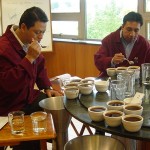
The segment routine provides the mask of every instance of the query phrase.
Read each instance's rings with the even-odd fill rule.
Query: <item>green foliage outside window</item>
[[[104,10],[99,10],[96,6],[95,10],[96,8],[95,13],[96,11],[94,18],[92,15],[88,14],[87,15],[88,19],[87,26],[87,39],[101,39],[103,38],[111,32],[112,32],[118,29],[122,24],[122,18],[123,20],[121,13],[120,15],[121,9],[121,8],[116,7],[116,6],[114,2],[115,1],[111,1],[111,5],[105,7]]]

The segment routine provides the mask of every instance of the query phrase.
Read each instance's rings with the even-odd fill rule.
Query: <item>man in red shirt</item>
[[[25,11],[22,15],[20,19],[19,26],[13,25],[8,26],[5,32],[0,39],[0,115],[7,115],[11,111],[20,110],[24,110],[25,114],[29,114],[36,111],[43,110],[38,106],[39,101],[47,97],[55,96],[59,96],[63,94],[51,89],[51,84],[49,80],[45,66],[45,60],[41,52],[41,47],[39,43],[42,39],[45,32],[48,19],[44,11],[37,7],[31,7]],[[14,147],[14,150],[38,150],[40,146],[36,147],[36,144],[29,145],[26,143],[21,147]],[[40,90],[35,90],[34,88],[35,82]],[[43,90],[44,88],[44,93],[40,92]]]
[[[95,66],[96,64],[97,69],[101,72],[100,76],[102,77],[107,75],[106,73],[106,69],[110,67],[127,66],[131,65],[124,59],[126,58],[129,60],[134,62],[133,66],[134,65],[140,66],[141,64],[146,62],[150,62],[150,46],[147,40],[139,34],[140,29],[143,24],[143,20],[142,16],[138,13],[134,12],[129,12],[128,14],[124,16],[123,20],[123,24],[117,31],[113,32],[107,36],[102,40],[102,44],[99,49],[97,53],[94,56]]]

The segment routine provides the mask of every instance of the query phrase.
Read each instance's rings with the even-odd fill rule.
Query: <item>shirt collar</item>
[[[28,48],[28,45],[23,44],[21,40],[19,38],[15,32],[15,30],[19,27],[16,25],[12,25],[11,29],[10,30],[16,38],[17,40],[20,44],[25,52],[27,52]]]

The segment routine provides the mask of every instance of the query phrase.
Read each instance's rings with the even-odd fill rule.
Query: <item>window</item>
[[[53,29],[53,34],[59,34],[57,35],[62,36],[62,34],[67,35],[76,35],[77,37],[78,33],[78,22],[76,21],[53,21],[52,24],[54,28]],[[63,27],[65,28],[62,28]]]
[[[147,34],[148,32],[147,37],[150,41],[150,22],[148,22],[147,25]]]
[[[150,0],[146,0],[146,4],[145,2],[146,6],[145,4],[145,10],[146,12],[150,12]]]
[[[59,12],[64,13],[68,13],[75,12],[77,12],[75,13],[80,12],[80,0],[51,0],[52,9],[52,13],[61,13]]]
[[[101,39],[103,38],[111,32],[117,30],[122,24],[122,20],[125,14],[126,14],[131,11],[136,11],[137,13],[137,0],[107,0],[103,1],[97,0],[92,1],[90,0],[86,0],[86,6],[87,10],[86,12],[87,20],[86,18],[87,24],[86,23],[87,33],[87,39]]]
[[[81,7],[80,0],[51,0],[51,4],[52,20],[52,29],[53,35],[54,37],[65,38],[79,38],[79,35],[81,35],[81,28],[82,30],[81,23],[82,25],[80,18],[82,18],[83,15],[81,13]]]
[[[143,16],[143,17],[145,21],[144,23],[145,27],[144,30],[146,28],[145,32],[146,30],[145,36],[150,42],[150,16],[149,18],[150,14],[150,0],[145,0],[145,4],[143,8],[144,8],[143,13],[144,11]],[[144,32],[144,31],[143,30],[143,32]]]
[[[141,34],[146,37],[150,40],[150,34],[146,34],[150,32],[150,21],[149,17],[150,9],[150,0],[51,0],[52,23],[52,27],[53,37],[60,38],[76,39],[87,40],[100,40],[102,39],[111,32],[112,32],[118,29],[122,24],[122,20],[125,14],[126,14],[131,11],[139,12],[143,15],[144,23],[143,27],[141,29]]]

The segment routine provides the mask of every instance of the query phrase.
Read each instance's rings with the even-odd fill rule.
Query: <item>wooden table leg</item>
[[[47,150],[47,140],[40,140],[40,142],[41,150]]]

